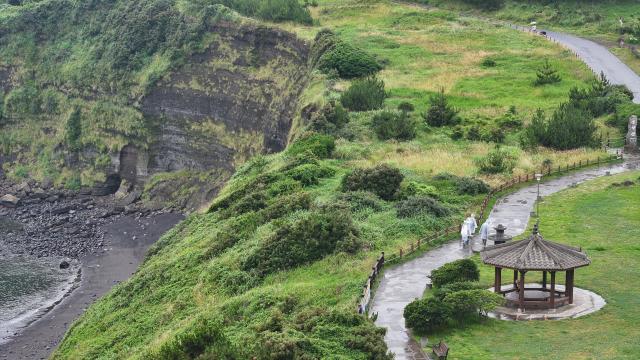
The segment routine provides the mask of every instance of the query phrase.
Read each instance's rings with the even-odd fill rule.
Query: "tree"
[[[79,142],[81,135],[82,130],[81,127],[81,114],[80,109],[77,107],[73,109],[68,118],[65,127],[65,138],[68,145],[71,150],[75,151],[79,150],[80,145]]]
[[[364,79],[355,80],[348,89],[341,96],[340,101],[344,107],[352,111],[368,111],[382,108],[387,95],[385,91],[385,85],[383,80],[378,79],[375,77],[369,77]]]
[[[537,70],[536,74],[537,78],[534,83],[534,85],[539,86],[556,83],[560,82],[562,80],[558,72],[551,64],[547,58],[541,68]]]
[[[384,111],[375,115],[373,119],[372,126],[378,137],[383,140],[393,139],[402,140],[410,140],[414,138],[416,134],[415,125],[414,121],[411,118],[406,112],[399,113],[388,111]]]
[[[423,117],[428,125],[438,127],[459,124],[458,111],[449,105],[443,89],[436,94],[435,94],[430,97],[430,106],[427,112]]]

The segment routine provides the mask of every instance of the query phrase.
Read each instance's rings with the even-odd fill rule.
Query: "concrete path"
[[[595,73],[599,74],[603,72],[612,84],[619,84],[624,85],[632,91],[634,95],[634,103],[640,103],[640,77],[618,58],[609,51],[606,47],[589,40],[562,33],[547,31],[548,37],[574,51],[582,61],[586,63]]]
[[[385,340],[390,351],[395,354],[397,360],[412,359],[429,359],[426,355],[421,352],[421,346],[413,340],[405,326],[403,315],[404,307],[416,298],[422,297],[427,285],[427,277],[433,269],[440,267],[444,264],[470,255],[470,251],[461,249],[458,242],[454,241],[430,251],[415,259],[397,266],[385,269],[379,286],[374,296],[371,308],[371,313],[378,313],[376,324],[387,329]],[[522,234],[525,230],[529,220],[530,214],[534,209],[537,190],[537,185],[531,185],[501,199],[497,202],[489,216],[493,224],[501,223],[508,227],[507,234],[514,236]],[[603,176],[608,172],[614,174],[640,168],[640,159],[634,158],[628,160],[624,163],[576,172],[563,177],[544,182],[540,186],[540,192],[543,197],[567,188],[575,184]],[[540,230],[544,231],[544,223]],[[439,339],[433,339],[432,343]]]

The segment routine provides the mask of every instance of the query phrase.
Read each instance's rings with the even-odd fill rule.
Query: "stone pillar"
[[[542,285],[543,289],[546,289],[547,285],[547,273],[548,272],[544,271],[542,273]]]
[[[521,270],[520,274],[519,285],[519,305],[520,309],[524,310],[525,294],[525,272]]]
[[[569,304],[573,304],[574,300],[574,269],[571,269],[566,271],[565,290],[565,296],[568,296],[569,300]]]
[[[637,132],[637,128],[638,116],[634,115],[630,117],[628,127],[628,132],[626,136],[626,144],[624,149],[626,153],[638,153]]]
[[[550,299],[550,308],[555,308],[555,289],[556,277],[556,273],[555,271],[551,271],[551,280]]]
[[[497,267],[495,267],[494,287],[495,294],[496,293],[501,293],[501,268]]]

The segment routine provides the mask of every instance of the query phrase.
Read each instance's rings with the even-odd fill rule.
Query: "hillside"
[[[568,52],[540,38],[441,10],[429,10],[389,2],[321,1],[318,7],[310,7],[316,26],[289,22],[277,25],[280,36],[289,39],[294,35],[309,46],[311,64],[335,48],[355,52],[362,63],[371,64],[369,55],[380,65],[368,67],[386,84],[384,109],[348,112],[339,105],[346,90],[358,81],[330,71],[313,70],[299,97],[301,113],[294,113],[288,148],[276,154],[254,157],[234,174],[206,212],[191,215],[157,242],[136,274],[94,305],[72,326],[53,358],[233,358],[286,359],[300,358],[389,359],[383,339],[384,331],[356,312],[356,303],[374,258],[431,231],[455,224],[488,190],[487,184],[539,168],[544,164],[562,165],[603,154],[600,150],[586,147],[563,151],[548,148],[522,149],[518,138],[538,107],[550,113],[566,100],[573,85],[584,89],[592,85],[593,75]],[[193,89],[206,94],[208,85],[194,85],[186,92],[181,84],[200,83],[197,66],[166,77],[146,97],[151,105],[160,97],[195,99],[184,109],[167,103],[165,113],[176,116],[200,107]],[[392,112],[405,101],[416,109],[405,114],[416,124],[412,138],[383,140],[373,127],[383,113]],[[420,114],[428,110],[430,99],[442,89],[463,120],[456,126],[428,126]],[[562,77],[562,82],[542,87],[533,85],[537,71],[548,59]],[[503,170],[484,172],[483,159],[494,151],[496,141],[502,144],[497,151],[510,159]],[[229,55],[213,65],[227,69],[237,66]],[[599,122],[600,135],[617,131]],[[503,129],[504,138],[490,139],[495,130]],[[188,59],[194,64],[205,52]],[[504,126],[506,117],[516,124]]]

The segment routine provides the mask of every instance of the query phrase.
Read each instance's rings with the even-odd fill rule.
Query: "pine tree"
[[[450,125],[454,125],[459,124],[458,111],[449,105],[443,89],[441,91],[430,98],[430,106],[427,112],[424,116],[426,123],[431,126],[438,127]]]
[[[562,80],[560,75],[559,75],[557,70],[552,66],[548,59],[546,59],[543,65],[537,72],[537,78],[534,84],[538,86],[556,83],[560,82]]]

